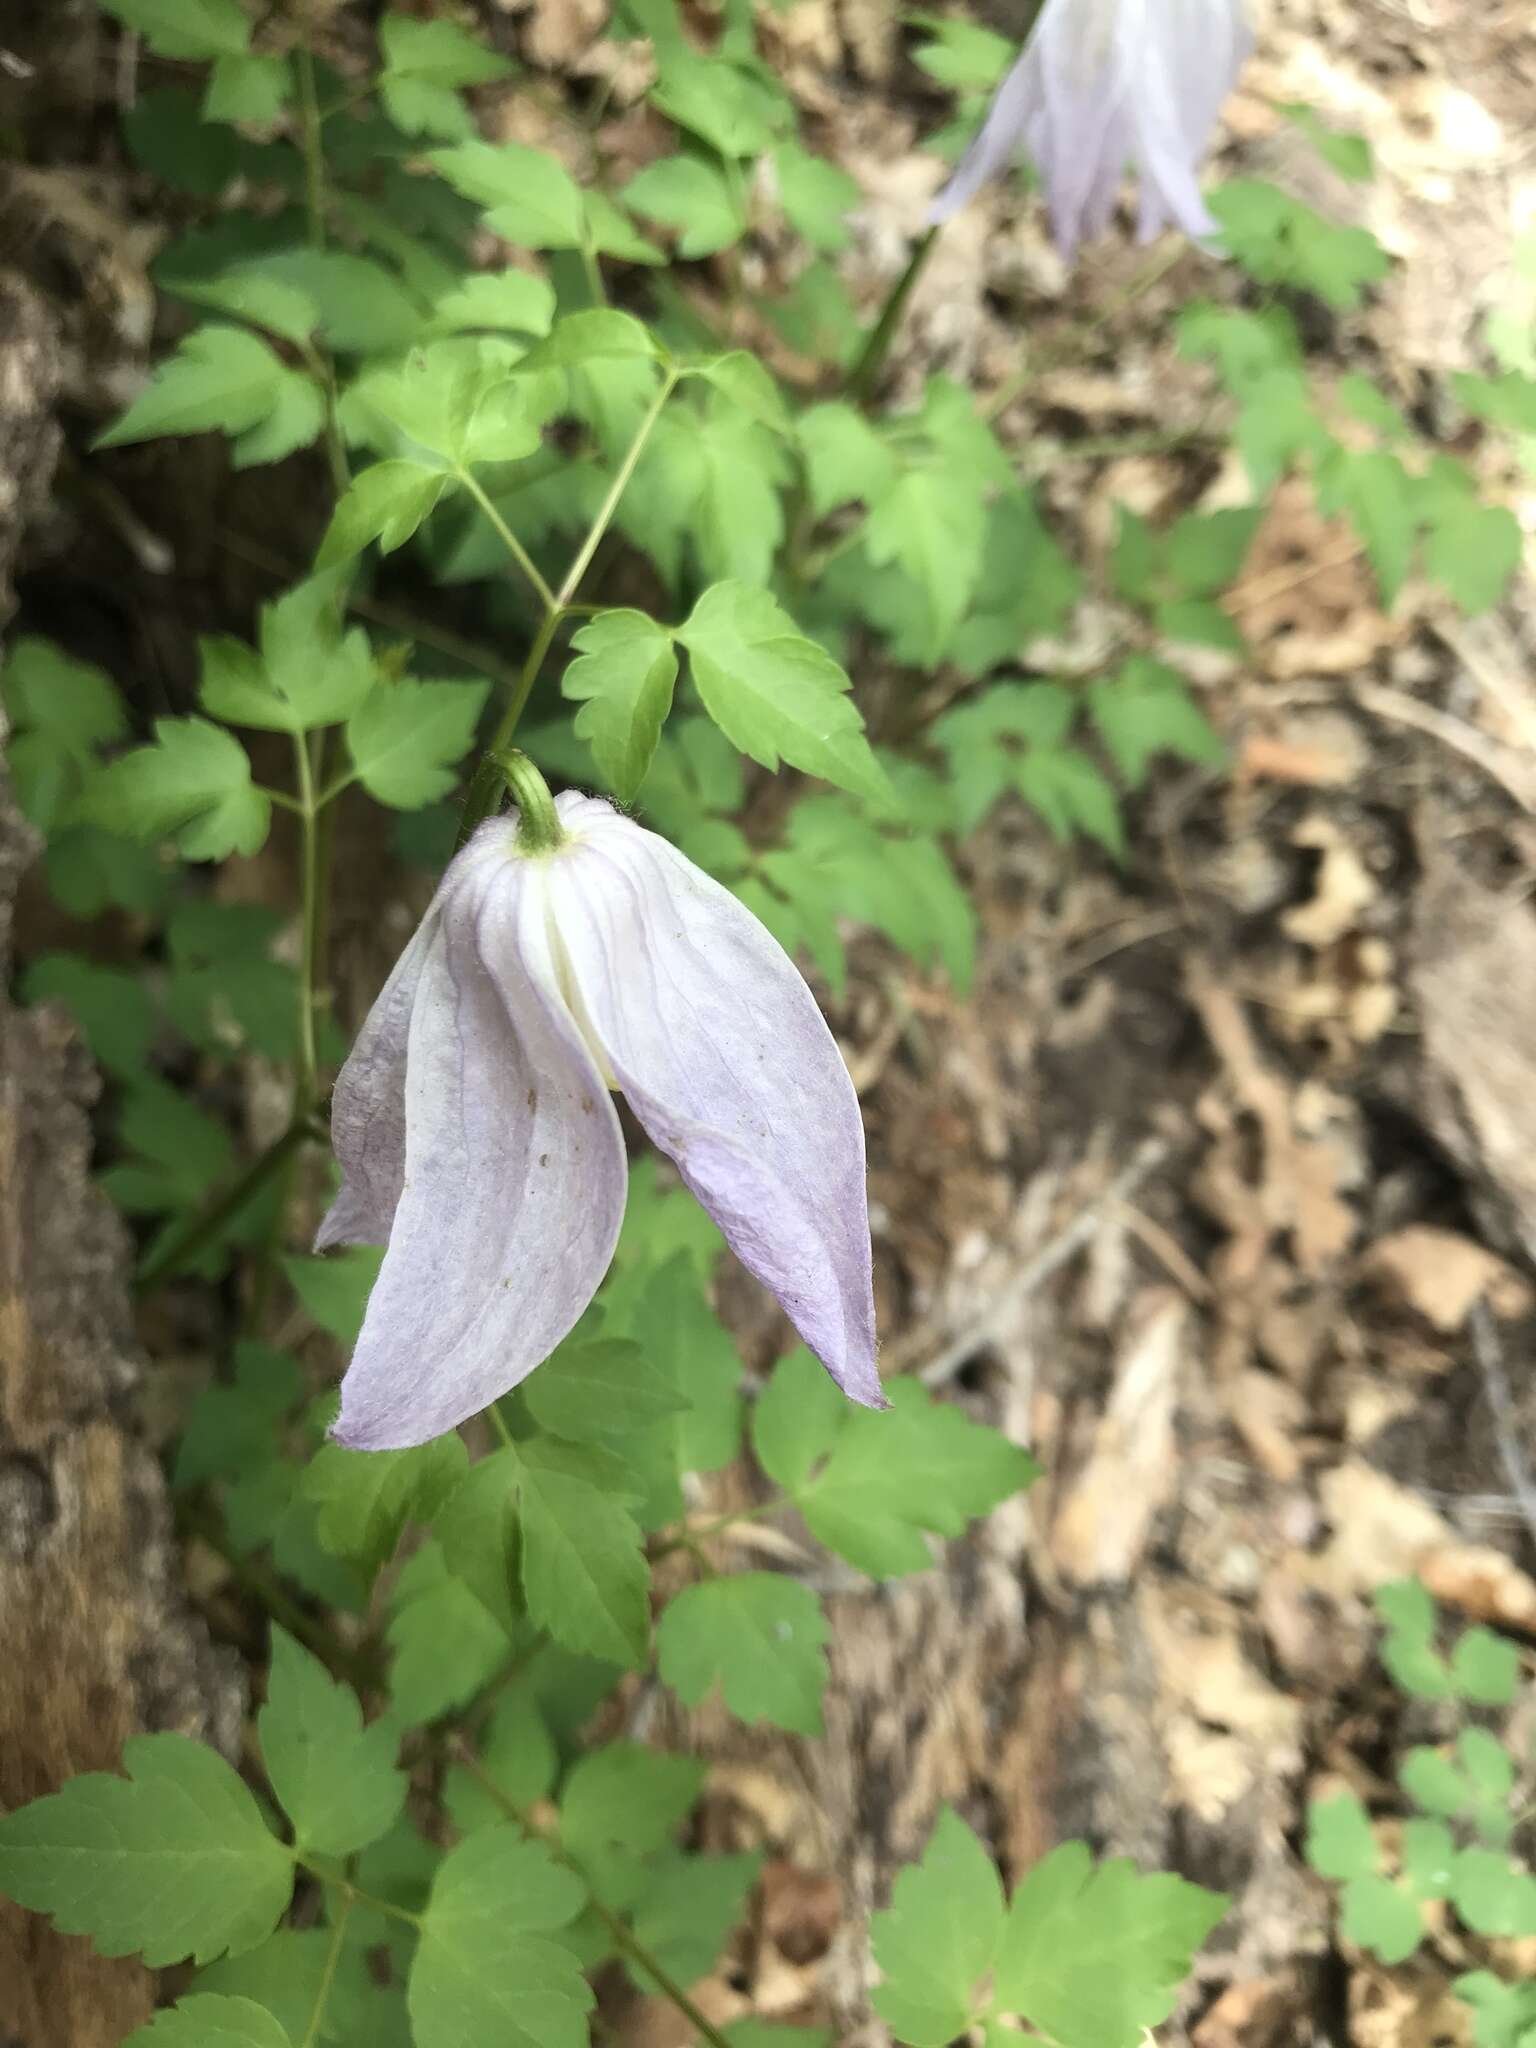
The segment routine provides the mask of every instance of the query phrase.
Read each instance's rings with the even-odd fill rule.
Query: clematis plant
[[[532,763],[515,755],[506,768],[521,809],[480,825],[460,853],[370,1013],[335,1088],[331,1131],[345,1180],[316,1244],[388,1244],[342,1393],[336,1440],[356,1449],[408,1448],[450,1429],[520,1383],[568,1333],[604,1279],[623,1217],[628,1182],[624,1141],[609,1090],[620,1089],[649,1138],[669,1157],[746,1268],[769,1287],[843,1392],[866,1406],[884,1407],[876,1361],[862,1122],[851,1079],[807,985],[777,942],[741,902],[666,842],[600,799],[569,792],[552,801]]]
[[[1218,113],[1253,45],[1244,0],[1047,0],[1020,57],[999,89],[979,133],[930,211],[934,223],[950,218],[1023,150],[1041,177],[1056,243],[1069,261],[1081,241],[1101,233],[1108,223],[1122,175],[1132,165],[1140,177],[1140,238],[1148,241],[1172,223],[1198,239],[1216,231],[1199,189],[1198,174]]]

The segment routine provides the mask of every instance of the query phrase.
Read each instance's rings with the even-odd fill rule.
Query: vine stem
[[[314,770],[307,735],[297,734],[294,742],[300,805],[301,855],[301,952],[298,1023],[299,1049],[295,1101],[295,1117],[307,1116],[314,1104],[318,1082],[318,1067],[315,1014],[320,928],[320,846]]]
[[[140,1294],[161,1283],[209,1245],[306,1143],[325,1136],[320,1127],[307,1115],[295,1118],[288,1128],[253,1161],[244,1174],[211,1204],[144,1257],[134,1280]]]
[[[344,1893],[332,1928],[330,1941],[307,2027],[298,2048],[314,2048],[319,2040],[344,1945],[346,1927],[356,1900],[350,1892]]]
[[[891,290],[846,380],[845,388],[849,396],[864,405],[869,401],[887,360],[903,315],[936,243],[940,228],[935,223],[913,245],[907,265]]]
[[[496,760],[510,745],[561,623],[582,608],[573,601],[614,516],[663,409],[681,378],[678,369],[670,366],[638,427],[582,543],[556,591],[552,591],[474,478],[465,471],[463,480],[511,554],[539,593],[546,608],[511,696],[471,780],[461,816],[457,845],[462,846],[478,824],[491,815],[499,802],[504,781]]]
[[[533,589],[547,613],[556,609],[558,601],[540,571],[469,468],[459,468],[456,472],[458,480],[474,500]]]
[[[349,1877],[339,1876],[313,1860],[302,1856],[294,1856],[295,1863],[323,1884],[339,1893],[348,1912],[354,1905],[368,1908],[420,1930],[424,1922],[424,1916],[360,1888]]]
[[[590,1903],[617,1946],[640,1969],[645,1973],[710,2048],[731,2048],[724,2034],[710,2021],[687,1992],[633,1933],[624,1920],[593,1895]],[[540,1826],[505,1793],[468,1744],[459,1739],[449,1744],[453,1761],[460,1765],[507,1817],[544,1843],[555,1858],[582,1875],[580,1869],[559,1844],[558,1838]]]

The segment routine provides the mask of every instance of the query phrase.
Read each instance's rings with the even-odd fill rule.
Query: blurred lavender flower
[[[1197,239],[1216,231],[1199,189],[1198,174],[1218,113],[1253,45],[1244,0],[1046,0],[1022,54],[997,92],[980,132],[931,209],[930,221],[944,221],[964,206],[984,183],[1005,171],[1018,151],[1024,151],[1041,177],[1057,246],[1069,261],[1081,240],[1100,234],[1107,225],[1124,170],[1132,164],[1140,175],[1140,238],[1149,241],[1172,222]]]
[[[604,1277],[623,1217],[627,1179],[624,1143],[609,1087],[621,1087],[639,1122],[715,1220],[743,1264],[770,1288],[843,1391],[868,1406],[885,1406],[877,1373],[862,1123],[851,1079],[806,984],[778,944],[738,900],[669,845],[600,800],[568,792],[553,807],[566,836],[552,851],[527,851],[515,815],[483,824],[448,869],[436,898],[381,993],[336,1084],[331,1130],[345,1178],[316,1246],[373,1241],[388,1248],[343,1388],[336,1440],[361,1450],[413,1446],[457,1425],[523,1380],[570,1330]]]

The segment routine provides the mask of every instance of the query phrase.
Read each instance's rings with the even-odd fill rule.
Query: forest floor
[[[1445,1709],[1405,1702],[1380,1669],[1371,1594],[1385,1580],[1417,1573],[1453,1619],[1491,1621],[1536,1654],[1536,914],[1536,603],[1523,577],[1504,607],[1469,624],[1416,584],[1384,615],[1358,543],[1291,483],[1276,492],[1230,608],[1250,651],[1202,660],[1192,679],[1231,751],[1231,773],[1163,776],[1138,805],[1127,864],[1057,846],[1023,810],[1000,813],[963,853],[983,927],[975,990],[964,1003],[866,937],[835,1021],[866,1103],[886,1369],[911,1369],[1032,1444],[1047,1476],[920,1579],[876,1590],[834,1581],[834,1682],[824,1743],[797,1746],[635,1694],[632,1725],[715,1758],[703,1822],[711,1847],[761,1846],[770,1855],[749,1941],[699,1996],[714,2017],[834,2018],[841,2041],[874,2040],[863,1998],[862,1915],[951,1800],[1016,1871],[1068,1833],[1231,1893],[1182,2027],[1198,2048],[1318,2041],[1405,2048],[1470,2039],[1450,1979],[1486,1959],[1443,1925],[1411,1963],[1388,1971],[1341,1939],[1334,1899],[1300,1854],[1308,1800],[1347,1784],[1384,1814],[1402,1751],[1443,1731]],[[1329,319],[1312,364],[1370,371],[1419,423],[1438,429],[1447,372],[1480,365],[1489,313],[1536,313],[1518,237],[1536,224],[1536,29],[1525,6],[1436,0],[1274,0],[1261,50],[1231,106],[1221,167],[1274,178],[1383,239],[1398,269],[1363,314]],[[1108,239],[1064,273],[1030,203],[993,190],[946,230],[912,305],[891,369],[899,392],[939,369],[991,395],[1030,360],[1047,366],[998,416],[1063,542],[1099,587],[1116,503],[1150,516],[1241,501],[1237,460],[1212,439],[1209,375],[1173,352],[1171,315],[1191,296],[1239,289],[1193,250],[1148,282],[1146,253]],[[181,451],[175,502],[66,472],[68,563],[44,541],[23,581],[20,629],[48,631],[67,606],[174,672],[181,642],[267,593],[207,538],[216,472]],[[865,195],[845,271],[861,307],[879,303],[942,172],[919,145],[945,107],[910,64],[888,0],[800,0],[772,21],[785,76]],[[78,251],[73,404],[106,411],[144,354],[152,223],[113,236],[114,192],[83,182],[61,239]],[[603,0],[536,0],[514,10],[519,53],[554,81],[588,76]],[[390,924],[364,882],[335,925],[346,991],[361,1001],[383,976]],[[1355,185],[1330,175],[1274,105],[1295,100],[1372,143],[1377,176]],[[1068,677],[1096,669],[1121,628],[1110,601],[1091,597],[1036,667]],[[244,483],[219,508],[255,544],[281,548],[288,514]],[[597,146],[618,163],[647,144],[620,80]],[[614,2016],[633,2048],[681,2048],[671,2014],[640,2004]],[[507,134],[565,149],[558,95],[509,115]],[[1536,478],[1513,470],[1487,479],[1533,525]],[[177,551],[177,617],[154,592],[157,537]],[[736,1320],[750,1350],[773,1334],[744,1289]],[[81,157],[111,110],[75,107]],[[1536,1966],[1531,1942],[1496,1956],[1507,1976]],[[731,1540],[745,1549],[789,1541],[748,1523]],[[32,904],[22,949],[48,943],[45,913]],[[893,680],[873,669],[855,683],[875,703]]]

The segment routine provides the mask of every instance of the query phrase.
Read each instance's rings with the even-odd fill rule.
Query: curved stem
[[[142,1293],[162,1282],[208,1246],[284,1166],[305,1142],[323,1135],[307,1115],[300,1117],[250,1165],[246,1172],[206,1209],[195,1216],[142,1261],[135,1278],[135,1290]]]
[[[515,560],[522,564],[545,600],[546,610],[513,691],[473,777],[464,802],[456,845],[461,848],[477,825],[491,815],[500,799],[503,776],[495,757],[508,749],[560,624],[568,616],[591,608],[574,604],[577,591],[608,528],[665,405],[680,380],[680,371],[669,368],[639,425],[586,536],[566,572],[557,594],[551,591],[484,493],[466,471],[465,483],[488,516]]]
[[[687,1992],[634,1934],[626,1922],[593,1894],[589,1894],[591,1906],[621,1952],[649,1977],[710,2048],[731,2048],[725,2036],[705,2015]],[[452,1757],[507,1816],[541,1841],[559,1861],[583,1874],[551,1832],[538,1826],[502,1789],[467,1743],[461,1741],[451,1744]]]
[[[304,161],[306,230],[310,248],[323,251],[326,241],[324,194],[325,167],[321,116],[316,89],[313,54],[303,45],[294,52],[299,100],[301,153]],[[334,367],[328,352],[311,343],[304,351],[322,387],[325,417],[323,438],[336,497],[345,493],[351,477],[337,412],[337,394]]]
[[[557,601],[546,580],[471,471],[465,466],[455,471],[459,481],[476,503],[534,590],[547,612],[556,609]]]
[[[862,404],[868,404],[890,352],[903,314],[936,242],[940,229],[934,224],[914,244],[907,265],[895,284],[845,381],[845,388],[849,396]]]
[[[295,735],[295,751],[300,803],[301,847],[301,949],[298,1030],[299,1043],[295,1106],[296,1117],[306,1115],[313,1106],[317,1089],[318,1067],[315,1022],[315,1003],[321,917],[320,902],[321,861],[314,773],[307,735]]]
[[[294,1858],[298,1865],[323,1884],[340,1893],[346,1907],[360,1906],[374,1910],[386,1917],[398,1920],[418,1930],[423,1926],[423,1915],[384,1899],[359,1887],[349,1877],[340,1877],[317,1862],[300,1855]]]
[[[344,1945],[346,1926],[355,1902],[354,1897],[344,1893],[332,1927],[330,1940],[307,2027],[298,2048],[313,2048],[319,2042],[327,2008]]]
[[[664,407],[678,383],[680,372],[671,367],[666,373],[649,408],[637,427],[636,432],[582,545],[567,572],[555,602],[562,609],[573,598],[624,494]]]

